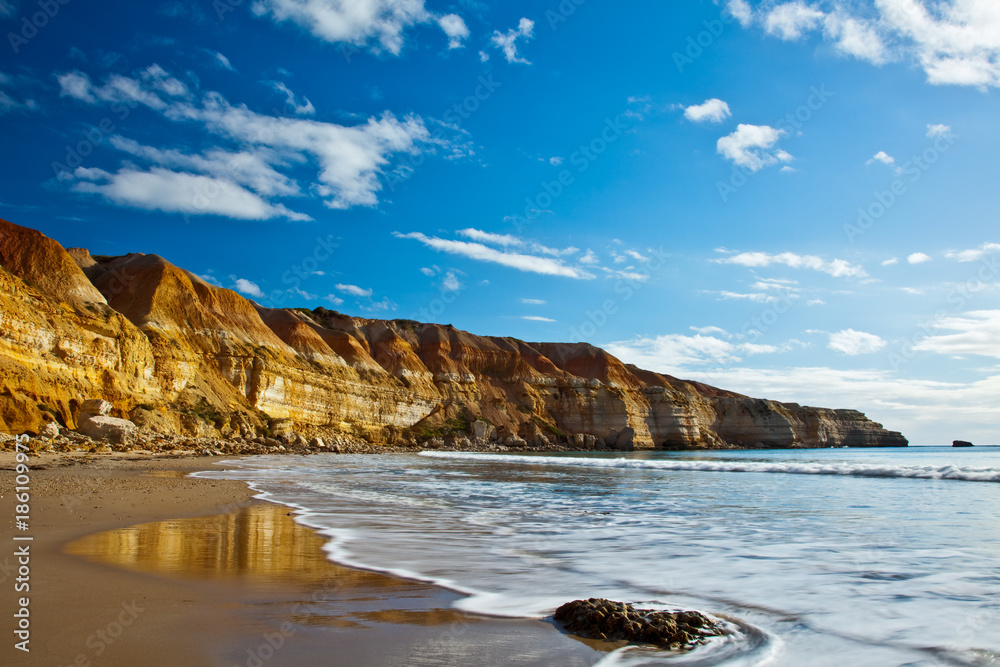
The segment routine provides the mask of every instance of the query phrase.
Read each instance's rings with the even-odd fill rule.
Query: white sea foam
[[[676,471],[746,473],[773,473],[786,474],[948,480],[1000,483],[1000,470],[992,468],[968,468],[951,465],[939,466],[902,466],[849,463],[731,461],[717,460],[654,460],[623,458],[576,458],[545,456],[532,456],[459,452],[423,451],[420,456],[434,458],[536,465],[596,468],[641,469]]]

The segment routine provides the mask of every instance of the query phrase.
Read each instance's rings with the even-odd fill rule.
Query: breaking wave
[[[704,472],[766,473],[887,478],[898,478],[1000,483],[1000,469],[990,468],[972,468],[949,465],[941,466],[901,466],[846,463],[733,461],[729,460],[653,460],[622,458],[575,458],[548,456],[535,456],[457,452],[425,451],[419,455],[431,458],[570,467],[637,469]]]

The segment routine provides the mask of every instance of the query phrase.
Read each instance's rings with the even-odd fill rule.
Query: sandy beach
[[[185,477],[190,472],[214,467],[218,459],[199,457],[156,458],[133,455],[47,455],[30,459],[30,520],[26,532],[15,527],[14,456],[6,452],[0,459],[0,485],[7,539],[0,561],[4,605],[2,663],[20,665],[305,665],[594,664],[604,655],[586,643],[564,634],[547,622],[473,617],[448,609],[456,594],[428,585],[333,565],[321,553],[322,537],[292,521],[288,508],[256,500],[244,483]],[[15,648],[19,598],[29,596],[30,637],[28,654]],[[16,549],[30,544],[29,592],[15,592],[18,577]]]

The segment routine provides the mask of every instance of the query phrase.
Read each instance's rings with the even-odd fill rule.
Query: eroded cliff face
[[[93,257],[84,249],[66,249],[37,232],[0,220],[0,431],[36,431],[51,415],[72,428],[83,400],[96,397],[109,399],[123,417],[138,410],[162,430],[206,429],[223,433],[264,427],[273,419],[290,419],[298,429],[337,426],[377,441],[416,442],[425,437],[457,434],[476,420],[489,427],[486,437],[506,442],[566,441],[584,433],[613,443],[621,432],[639,448],[797,447],[906,445],[905,439],[853,411],[813,408],[752,398],[629,366],[600,349],[586,344],[530,343],[508,338],[478,336],[443,325],[355,318],[328,310],[264,309],[232,291],[214,286],[154,255],[134,254],[118,257]]]

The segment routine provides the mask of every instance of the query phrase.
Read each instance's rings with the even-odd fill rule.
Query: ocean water
[[[362,456],[259,457],[238,461],[239,470],[202,473],[198,476],[246,480],[266,498],[296,508],[296,519],[322,532],[329,557],[339,563],[439,584],[466,595],[456,604],[465,611],[502,616],[544,617],[571,598],[604,597],[656,608],[701,610],[725,621],[732,633],[681,655],[630,647],[606,655],[600,665],[867,666],[1000,665],[1000,446],[965,449],[923,447],[902,449],[864,449],[603,453],[516,455],[440,452]]]

